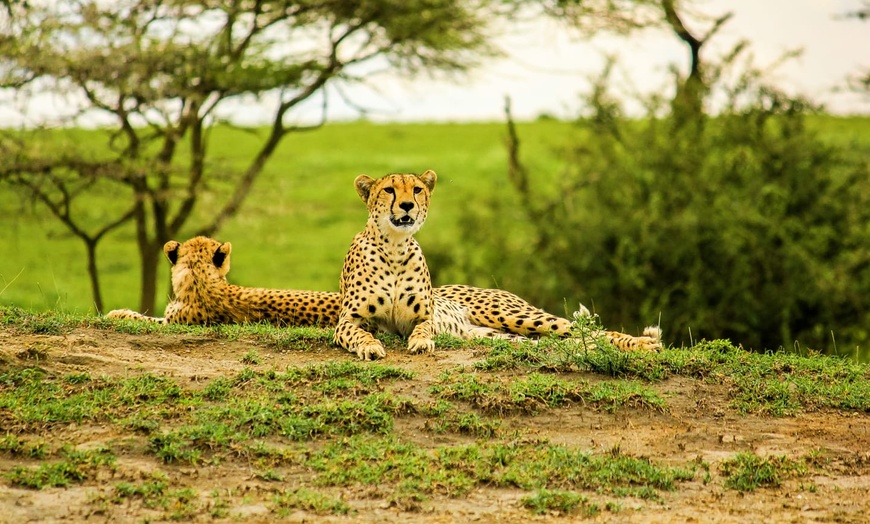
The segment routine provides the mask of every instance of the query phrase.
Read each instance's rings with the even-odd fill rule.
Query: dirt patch
[[[780,418],[739,414],[730,407],[728,387],[702,380],[676,378],[649,385],[667,400],[667,410],[624,408],[613,413],[576,403],[530,415],[513,414],[500,417],[501,431],[599,453],[620,453],[667,465],[706,464],[710,474],[699,468],[693,480],[679,484],[676,490],[662,493],[660,501],[621,497],[617,506],[588,517],[589,522],[866,522],[870,511],[870,417],[867,413],[815,412]],[[48,443],[74,443],[81,448],[109,445],[118,458],[114,471],[102,471],[98,478],[66,487],[35,490],[11,486],[6,479],[0,480],[0,522],[155,522],[170,518],[171,511],[132,499],[120,504],[107,502],[118,483],[150,478],[157,469],[163,472],[171,485],[192,489],[197,495],[198,511],[181,520],[244,522],[443,522],[574,522],[578,515],[533,514],[518,505],[524,490],[481,487],[459,497],[433,496],[412,511],[391,504],[387,487],[316,488],[348,502],[350,515],[320,515],[298,509],[277,517],[270,507],[277,492],[306,482],[305,472],[297,472],[276,483],[257,478],[249,461],[227,459],[197,466],[164,464],[145,452],[148,439],[112,424],[72,424],[62,429],[33,433]],[[273,349],[250,342],[186,335],[132,335],[82,328],[66,335],[24,335],[0,331],[0,371],[33,365],[56,377],[82,372],[92,376],[123,377],[146,373],[172,378],[185,388],[194,388],[216,377],[233,376],[248,367],[263,371],[354,359],[336,348],[320,345],[302,351]],[[804,476],[787,480],[780,487],[744,492],[724,487],[719,465],[739,452],[751,452],[761,456],[819,457],[819,463]],[[432,402],[430,388],[444,371],[479,361],[480,350],[456,349],[419,357],[399,351],[389,352],[385,363],[415,372],[415,379],[397,384],[393,392],[425,405]],[[398,416],[394,430],[403,439],[425,446],[475,442],[473,437],[450,433],[433,433],[422,415]],[[0,471],[9,472],[17,465],[34,465],[32,460],[0,453]],[[243,363],[244,354],[256,349],[258,363]],[[592,374],[578,374],[578,378],[594,382],[607,378]],[[605,502],[595,491],[584,494],[591,500]],[[15,430],[10,427],[0,427],[0,434]],[[509,382],[511,373],[500,376]]]

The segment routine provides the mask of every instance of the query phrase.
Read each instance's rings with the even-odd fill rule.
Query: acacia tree
[[[87,246],[95,306],[102,309],[95,246],[106,233],[130,220],[134,221],[141,267],[139,311],[153,311],[161,246],[187,224],[203,193],[205,181],[216,172],[209,162],[209,130],[228,101],[241,98],[275,99],[269,130],[241,173],[220,173],[232,179],[228,196],[211,217],[196,226],[202,234],[215,234],[239,209],[268,160],[286,135],[305,128],[288,124],[288,113],[316,95],[323,95],[322,124],[326,116],[327,86],[364,82],[363,67],[393,68],[407,72],[464,70],[489,51],[483,30],[488,8],[485,0],[202,0],[75,0],[68,2],[6,2],[0,20],[0,87],[12,91],[18,99],[52,93],[80,103],[69,124],[82,115],[108,117],[105,150],[87,151],[75,144],[58,145],[50,130],[40,127],[5,134],[0,140],[0,178],[40,202]],[[91,208],[94,192],[113,194],[117,203],[111,213]]]

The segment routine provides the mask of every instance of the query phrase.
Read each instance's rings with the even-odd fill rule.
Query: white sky
[[[504,96],[511,96],[515,117],[532,118],[543,112],[561,116],[576,115],[579,93],[589,89],[588,78],[601,70],[605,54],[618,53],[621,67],[616,77],[633,85],[632,90],[643,92],[661,90],[668,78],[668,68],[675,63],[685,72],[688,64],[688,49],[670,33],[650,31],[632,38],[600,37],[586,42],[554,20],[541,20],[501,39],[497,43],[509,56],[486,64],[460,83],[435,81],[423,77],[412,81],[384,75],[378,82],[380,94],[362,88],[353,93],[355,101],[366,107],[381,110],[371,115],[372,120],[413,121],[477,120],[499,120],[503,118]],[[730,10],[735,14],[702,52],[702,56],[719,56],[741,39],[749,39],[758,66],[772,65],[786,50],[802,48],[804,54],[775,71],[772,77],[778,85],[824,103],[830,112],[869,114],[869,97],[835,90],[844,85],[846,77],[870,69],[870,21],[837,18],[838,14],[860,7],[860,0],[701,0],[696,8],[707,15],[718,16]],[[705,33],[709,25],[687,23],[697,36]],[[336,107],[335,116],[351,118],[357,113]],[[319,108],[306,109],[306,117],[318,114]]]
[[[533,118],[543,112],[566,118],[577,114],[579,93],[588,90],[588,79],[601,70],[605,54],[618,54],[621,64],[614,79],[622,82],[628,91],[653,92],[666,87],[669,66],[676,65],[686,71],[688,49],[670,33],[649,31],[631,38],[602,36],[586,42],[554,20],[542,19],[515,29],[496,40],[506,57],[492,60],[457,81],[440,81],[423,76],[407,80],[395,74],[379,74],[370,83],[378,88],[359,86],[346,92],[357,105],[370,109],[369,118],[378,121],[425,121],[502,120],[505,95],[512,97],[514,114],[518,119]],[[718,56],[741,39],[749,39],[758,66],[772,64],[784,51],[803,48],[803,55],[776,70],[772,77],[779,86],[826,104],[830,112],[845,114],[870,114],[870,97],[836,90],[844,85],[846,77],[870,69],[870,21],[837,18],[841,13],[858,8],[862,0],[699,0],[695,9],[714,17],[733,10],[734,16],[702,52],[702,56]],[[266,123],[270,106],[249,101],[222,108],[221,114],[243,125]],[[67,101],[43,97],[29,107],[30,122],[42,115],[62,114]],[[336,96],[330,96],[330,119],[354,119],[360,114]],[[312,100],[289,118],[304,123],[320,116],[320,101]],[[0,102],[0,124],[16,125],[18,119]],[[709,25],[686,23],[697,35],[703,34]]]

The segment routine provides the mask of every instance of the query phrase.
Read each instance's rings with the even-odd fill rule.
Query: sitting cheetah
[[[549,314],[530,305],[515,295],[505,291],[475,288],[468,286],[446,286],[433,292],[428,268],[420,246],[413,237],[426,220],[431,193],[437,180],[436,173],[430,170],[421,175],[392,174],[377,180],[365,175],[358,176],[354,182],[358,194],[368,207],[369,215],[365,229],[355,236],[344,262],[340,283],[341,307],[334,337],[336,343],[366,360],[385,357],[384,346],[370,333],[378,328],[408,337],[408,350],[413,353],[434,350],[434,335],[442,332],[468,339],[482,335],[536,335],[550,333],[569,337],[572,322]],[[637,338],[614,332],[605,332],[605,336],[622,349],[656,350],[660,348],[659,332],[648,328],[647,336]]]
[[[150,317],[127,309],[115,310],[106,315],[110,318],[142,320],[164,324],[172,323],[197,325],[265,321],[280,325],[306,326],[313,325],[334,326],[338,318],[339,294],[332,292],[285,290],[243,287],[227,283],[226,276],[230,269],[231,244],[200,236],[181,243],[171,240],[164,245],[164,252],[172,265],[172,286],[175,298],[167,305],[164,318]]]

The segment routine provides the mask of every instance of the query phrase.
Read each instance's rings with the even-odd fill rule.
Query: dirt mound
[[[507,410],[492,417],[500,423],[499,435],[538,440],[598,454],[619,454],[673,467],[695,466],[693,478],[647,499],[630,493],[617,499],[592,489],[583,492],[590,502],[600,502],[600,510],[586,512],[585,519],[594,522],[865,522],[870,514],[870,415],[831,410],[786,417],[743,415],[731,408],[726,384],[680,376],[647,385],[667,401],[666,410],[631,406],[612,411],[580,402],[529,412]],[[345,487],[311,485],[311,473],[303,468],[287,468],[270,479],[264,457],[225,454],[193,463],[162,461],[148,451],[154,440],[125,421],[90,419],[63,425],[33,422],[21,423],[9,407],[0,406],[0,434],[7,435],[0,457],[0,469],[7,474],[0,490],[0,522],[95,522],[190,521],[267,522],[283,519],[290,522],[481,522],[576,521],[583,513],[566,514],[553,508],[536,515],[519,503],[530,491],[516,487],[482,483],[455,497],[443,489],[414,505],[396,503],[390,493],[396,486],[356,485]],[[27,366],[41,369],[49,381],[80,374],[115,379],[148,374],[168,379],[186,389],[200,389],[222,377],[236,377],[247,369],[259,372],[354,360],[351,355],[322,343],[301,350],[270,347],[254,342],[207,336],[166,334],[131,335],[95,329],[78,329],[66,335],[39,335],[0,331],[0,371],[7,373]],[[441,349],[433,355],[410,355],[394,347],[382,364],[412,372],[413,379],[376,387],[409,401],[418,408],[397,415],[392,430],[401,440],[428,448],[487,441],[486,437],[432,430],[432,419],[419,409],[434,404],[433,388],[448,370],[466,369],[480,359],[482,348]],[[94,474],[64,487],[26,488],[9,480],[16,467],[36,468],[41,464],[38,446],[55,452],[47,462],[57,462],[62,446],[77,449],[109,448],[117,460],[111,468],[93,466]],[[743,491],[725,486],[722,464],[742,451],[763,457],[786,456],[808,465],[803,474],[784,477],[779,486]],[[343,501],[347,510],[329,512],[312,501],[281,505],[280,498],[302,493],[307,489]],[[155,478],[166,484],[161,497],[124,493],[125,486],[155,486]],[[524,372],[502,372],[491,376],[507,384],[528,375]],[[589,373],[574,373],[569,379],[596,382],[608,378]],[[323,442],[301,443],[302,454],[306,446],[323,448]],[[13,450],[12,437],[28,444]]]

